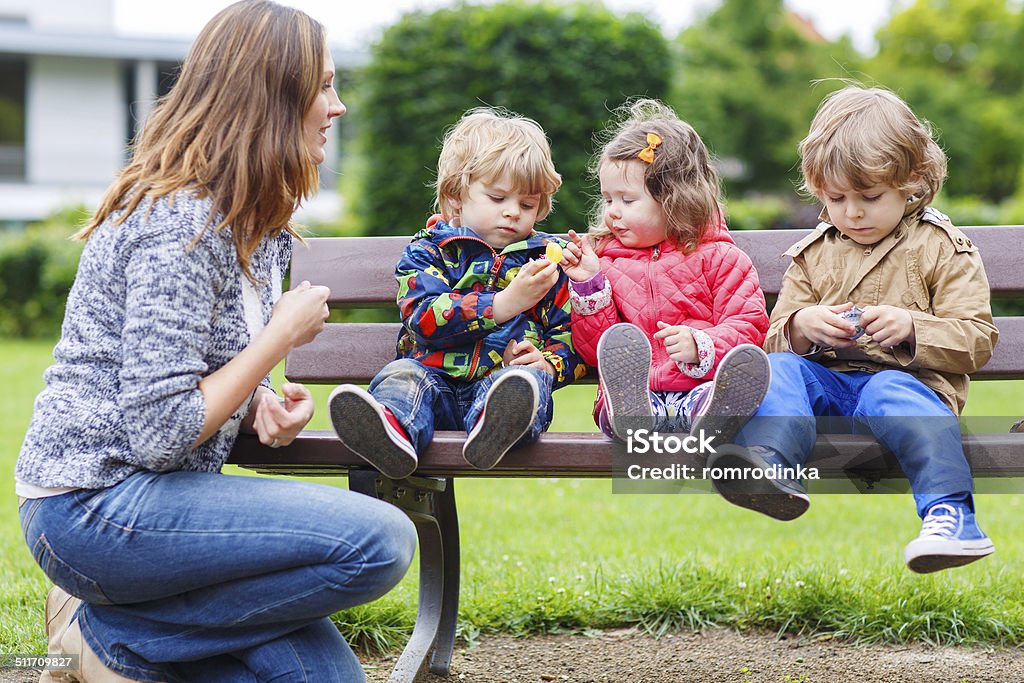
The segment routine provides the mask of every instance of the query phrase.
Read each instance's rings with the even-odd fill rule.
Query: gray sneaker
[[[608,415],[608,420],[616,436],[624,442],[627,438],[627,427],[652,429],[654,425],[653,412],[649,390],[652,351],[650,342],[640,327],[627,323],[620,323],[612,326],[603,333],[598,343],[597,352],[599,381]]]
[[[341,385],[332,391],[328,400],[330,419],[340,441],[350,450],[390,479],[400,479],[410,476],[419,464],[415,448],[396,419],[368,392],[354,385]]]
[[[485,398],[483,410],[474,427],[469,433],[463,448],[463,455],[467,462],[477,468],[486,470],[494,467],[528,430],[538,412],[539,392],[537,381],[530,372],[520,369],[511,369],[501,374],[490,387]]]
[[[799,481],[769,475],[773,464],[762,455],[758,446],[750,449],[733,444],[727,444],[716,448],[716,453],[709,455],[706,466],[711,470],[718,470],[721,476],[711,478],[711,482],[714,489],[724,498],[735,505],[756,511],[782,521],[790,521],[802,515],[808,509],[810,502],[806,489]],[[779,474],[779,464],[775,463],[775,475]]]
[[[730,350],[719,363],[711,388],[703,400],[703,404],[691,422],[690,434],[698,434],[700,430],[713,437],[715,446],[733,443],[737,434],[757,410],[767,393],[771,378],[771,367],[766,353],[760,348],[751,344],[741,344]]]

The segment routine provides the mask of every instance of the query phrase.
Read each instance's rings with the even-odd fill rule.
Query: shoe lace
[[[959,521],[959,511],[952,506],[945,504],[939,504],[930,508],[923,522],[921,536],[936,536],[949,537],[954,535]]]

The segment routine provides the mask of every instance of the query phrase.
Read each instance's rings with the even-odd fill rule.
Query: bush
[[[85,210],[73,209],[54,216],[41,223],[31,225],[23,231],[0,233],[0,336],[37,337],[53,337],[59,334],[68,293],[75,277],[82,244],[69,239],[86,217]]]
[[[729,194],[756,192],[789,192],[799,178],[798,142],[804,137],[821,97],[842,85],[836,81],[816,82],[822,78],[844,77],[856,70],[859,59],[846,39],[835,43],[821,42],[807,34],[806,27],[780,0],[723,0],[704,18],[684,30],[676,41],[679,52],[671,101],[679,115],[693,125],[716,156],[731,162],[729,171],[723,174]]]
[[[750,230],[807,227],[796,223],[796,216],[801,209],[795,196],[792,201],[780,195],[767,195],[763,196],[728,200],[726,217],[728,225],[731,230]]]
[[[1011,199],[999,204],[989,202],[980,197],[972,196],[951,197],[942,195],[936,198],[932,203],[936,208],[949,216],[954,224],[958,226],[1011,225],[1024,224],[1024,202]]]
[[[564,178],[549,225],[553,231],[585,227],[594,185],[587,179],[586,168],[593,151],[593,134],[605,126],[610,110],[632,97],[665,97],[671,64],[668,43],[655,26],[639,13],[619,17],[597,4],[556,5],[507,2],[491,6],[467,6],[408,14],[387,31],[374,47],[356,98],[362,112],[355,152],[365,170],[347,205],[363,233],[408,234],[424,223],[434,201],[432,188],[440,141],[445,130],[456,122],[467,109],[483,105],[503,107],[539,121],[552,143],[554,163]]]

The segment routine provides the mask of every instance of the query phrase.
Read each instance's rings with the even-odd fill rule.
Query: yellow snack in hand
[[[545,256],[552,263],[556,264],[560,263],[563,257],[563,250],[559,244],[553,241],[551,241],[546,244]]]

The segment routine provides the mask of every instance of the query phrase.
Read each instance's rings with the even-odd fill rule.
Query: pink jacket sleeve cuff
[[[580,282],[570,281],[570,299],[572,310],[578,314],[586,316],[592,315],[611,304],[612,296],[610,281],[599,271],[595,276],[588,280]]]

